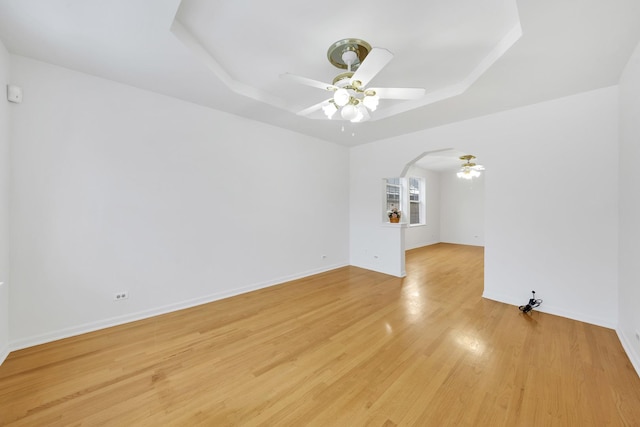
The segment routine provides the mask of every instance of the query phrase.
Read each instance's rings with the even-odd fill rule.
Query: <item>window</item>
[[[409,193],[409,224],[425,224],[424,179],[422,178],[410,177],[408,181],[409,183],[408,189]]]
[[[394,207],[401,211],[401,187],[400,178],[387,178],[386,181],[386,212],[391,211]]]
[[[426,223],[425,194],[425,185],[424,178],[420,177],[410,177],[406,178],[387,178],[383,180],[384,222],[388,221],[387,213],[395,208],[402,212],[401,222],[411,225],[422,225]]]

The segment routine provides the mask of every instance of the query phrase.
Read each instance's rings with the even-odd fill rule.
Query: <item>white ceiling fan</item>
[[[348,70],[337,75],[331,84],[287,73],[280,76],[295,82],[332,92],[332,97],[298,112],[298,115],[307,116],[321,109],[330,120],[339,110],[341,119],[357,122],[365,121],[370,119],[370,112],[375,111],[380,99],[398,99],[402,100],[417,99],[425,95],[425,88],[386,88],[368,87],[369,82],[392,60],[393,54],[385,48],[373,48],[366,42],[362,40],[349,38],[340,40],[329,47],[327,54],[329,62],[338,68]]]

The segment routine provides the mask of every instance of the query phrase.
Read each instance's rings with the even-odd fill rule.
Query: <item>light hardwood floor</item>
[[[378,426],[412,425],[435,426],[571,426],[640,425],[640,381],[612,330],[537,312],[525,316],[515,307],[483,299],[483,249],[478,247],[441,244],[407,252],[407,278],[400,279],[352,267],[348,267],[213,303],[12,353],[0,368],[0,424],[15,426],[99,425],[132,426],[254,425],[277,426]]]

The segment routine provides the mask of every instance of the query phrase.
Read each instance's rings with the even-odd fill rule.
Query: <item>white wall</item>
[[[571,318],[611,327],[617,323],[618,292],[617,283],[618,127],[617,86],[585,93],[356,147],[351,150],[351,261],[356,265],[393,274],[400,270],[394,257],[394,236],[379,224],[380,195],[379,182],[382,177],[398,175],[406,163],[426,151],[453,148],[477,155],[486,167],[485,186],[485,297],[517,305],[526,302],[532,289],[545,301],[539,309]],[[376,259],[371,253],[383,254]]]
[[[348,222],[342,220],[348,211],[348,148],[134,88],[13,55],[12,72],[14,82],[24,88],[24,102],[14,111],[12,207],[12,282],[10,334],[13,348],[21,347],[231,295],[348,264]],[[130,299],[114,303],[113,295],[128,290]]]
[[[9,348],[9,226],[9,173],[10,167],[9,140],[10,136],[9,129],[10,124],[9,115],[10,106],[6,100],[5,88],[9,81],[9,54],[0,40],[0,91],[2,95],[0,99],[0,282],[4,283],[0,288],[0,365],[8,354]]]
[[[478,177],[470,180],[458,178],[455,171],[441,172],[440,205],[441,226],[440,237],[442,242],[469,245],[484,246],[484,230],[485,226],[484,219],[484,181],[485,171]]]
[[[640,339],[635,335],[640,333],[640,312],[638,305],[640,298],[640,271],[637,264],[640,259],[640,173],[637,167],[640,156],[640,44],[639,44],[624,71],[619,84],[620,98],[620,212],[619,232],[620,238],[619,255],[619,316],[618,333],[627,353],[634,364],[636,370],[640,375]]]
[[[425,187],[426,224],[410,226],[405,229],[405,249],[407,250],[433,244],[440,242],[440,173],[414,166],[408,168],[407,177],[424,177]]]

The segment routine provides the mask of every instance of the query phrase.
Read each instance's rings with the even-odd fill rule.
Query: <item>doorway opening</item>
[[[424,183],[424,199],[425,203],[424,222],[416,225],[409,225],[405,230],[403,251],[439,243],[448,243],[484,247],[485,181],[485,171],[470,179],[462,179],[457,176],[464,162],[460,157],[471,154],[478,157],[478,163],[484,161],[479,153],[470,153],[452,147],[436,150],[426,151],[408,162],[399,176],[407,182],[412,178],[421,178]]]

